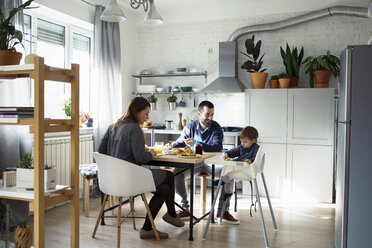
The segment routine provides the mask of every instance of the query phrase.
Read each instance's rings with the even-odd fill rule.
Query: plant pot
[[[315,88],[328,88],[329,86],[329,82],[332,72],[329,70],[316,70],[312,72],[315,79]]]
[[[22,57],[22,53],[17,52],[8,50],[0,50],[0,64],[1,66],[6,65],[17,65],[19,64]]]
[[[266,78],[267,80],[268,73],[262,72],[251,72],[250,75],[251,82],[252,84],[252,88],[255,89],[261,89],[265,88]]]
[[[150,107],[151,111],[157,110],[156,109],[156,102],[150,102]]]
[[[279,80],[280,88],[289,88],[290,82],[290,78],[280,78]]]
[[[290,88],[298,88],[298,85],[299,77],[290,77]]]
[[[169,111],[170,110],[176,110],[176,102],[168,102]]]
[[[17,187],[28,188],[34,188],[34,169],[30,169],[18,168],[17,169],[16,181]],[[44,172],[44,189],[54,189],[56,186],[56,168],[52,168],[50,169],[45,169]]]
[[[272,88],[278,88],[279,86],[279,80],[275,79],[277,80],[270,80],[271,89]]]
[[[93,127],[93,119],[91,116],[88,121],[86,126],[89,127]]]

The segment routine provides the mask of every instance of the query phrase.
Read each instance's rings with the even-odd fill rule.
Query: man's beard
[[[202,126],[206,127],[205,128],[209,126],[211,124],[211,120],[209,123],[205,122],[207,121],[202,119],[200,122],[201,122]]]

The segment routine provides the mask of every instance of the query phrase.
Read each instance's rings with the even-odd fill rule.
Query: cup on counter
[[[170,86],[169,85],[166,89],[167,92],[170,93],[172,92],[172,87]]]
[[[171,129],[172,127],[172,122],[174,121],[170,120],[165,120],[166,125],[166,129]]]

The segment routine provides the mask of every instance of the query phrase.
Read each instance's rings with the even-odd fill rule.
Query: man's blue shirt
[[[178,140],[173,143],[173,147],[177,147],[181,148],[186,146],[184,139],[192,138],[201,143],[203,148],[203,151],[208,152],[221,152],[222,150],[223,132],[220,125],[217,122],[213,121],[211,123],[206,129],[202,131],[199,126],[199,120],[196,120],[186,126],[183,130],[181,135]]]

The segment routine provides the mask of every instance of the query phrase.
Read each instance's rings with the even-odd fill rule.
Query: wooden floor
[[[202,242],[202,236],[206,221],[203,221],[194,227],[194,242],[188,241],[188,225],[181,228],[174,227],[164,222],[160,217],[166,212],[165,204],[155,221],[159,230],[169,233],[169,239],[160,241],[152,240],[140,240],[139,235],[139,230],[142,226],[144,219],[136,219],[137,230],[133,230],[130,218],[123,223],[121,231],[121,247],[139,248],[150,247],[209,247],[213,248],[232,247],[265,247],[263,237],[259,213],[253,213],[253,217],[249,216],[250,197],[240,195],[238,201],[238,212],[233,215],[240,219],[240,225],[233,225],[226,223],[210,225],[207,239]],[[333,247],[334,231],[334,204],[311,204],[290,202],[283,200],[272,199],[275,214],[278,226],[278,232],[274,231],[266,198],[262,198],[266,226],[270,247],[275,248],[328,248]],[[116,219],[106,219],[106,226],[99,226],[95,240],[91,236],[99,209],[100,199],[95,198],[90,201],[91,209],[89,218],[84,217],[81,210],[80,223],[80,247],[116,247]],[[69,215],[70,205],[66,204],[46,211],[46,247],[61,248],[69,247],[70,227]],[[135,202],[136,215],[144,217],[144,209],[142,201],[137,198]],[[196,193],[196,206],[199,206],[199,195]],[[123,214],[130,210],[127,206],[123,206]],[[148,200],[152,196],[148,194]],[[32,227],[32,217],[30,223]]]

